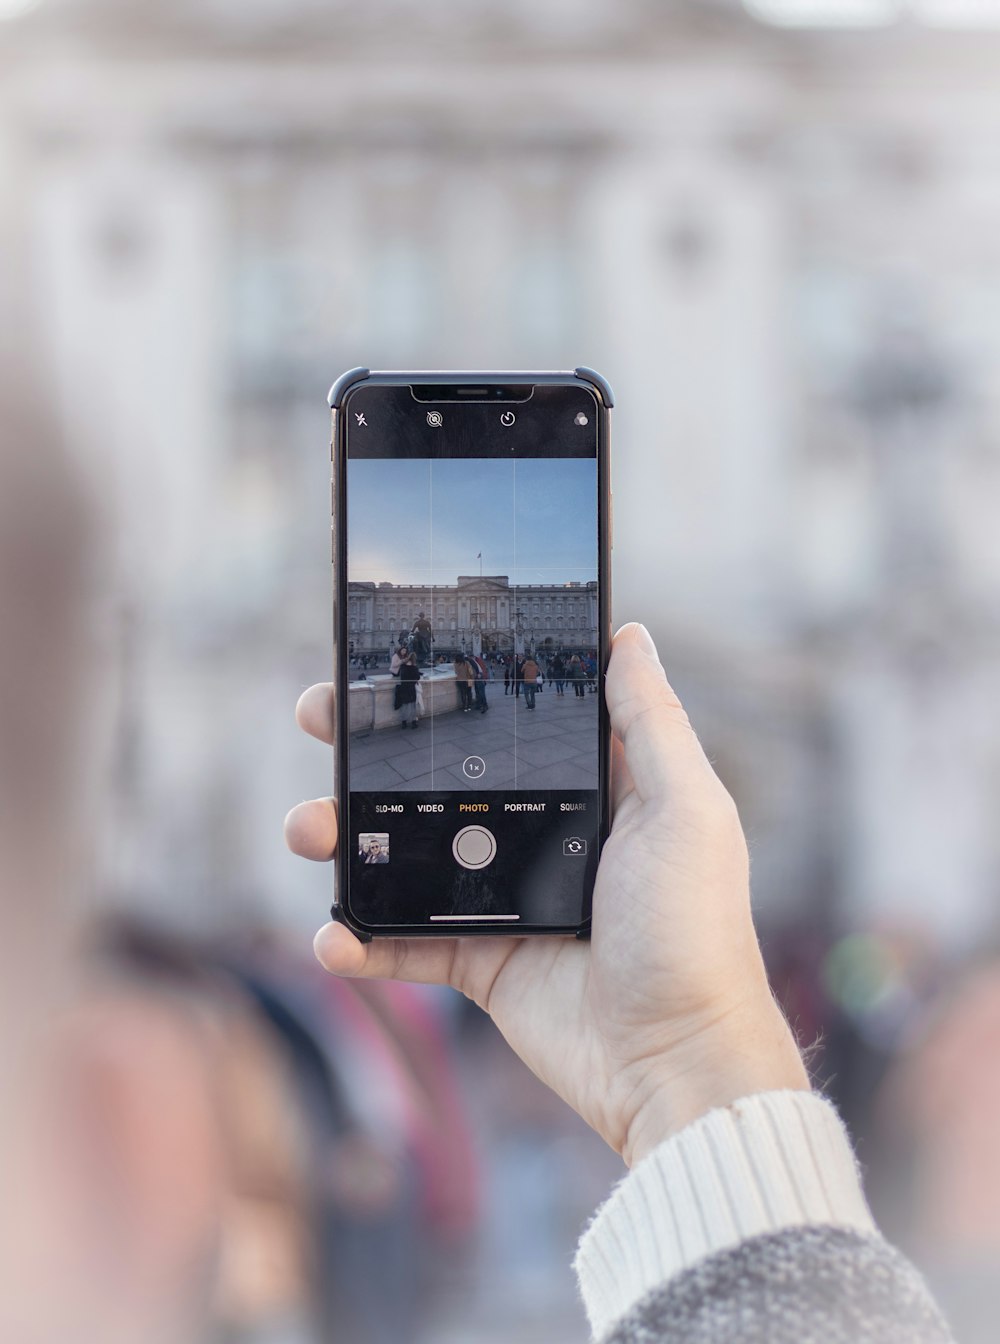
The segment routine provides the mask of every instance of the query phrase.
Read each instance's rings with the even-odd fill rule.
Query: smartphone
[[[332,386],[332,555],[334,579],[335,795],[340,823],[333,914],[360,937],[507,934],[589,935],[594,878],[609,822],[610,733],[603,690],[610,640],[610,559],[609,416],[614,397],[604,377],[580,367],[573,372],[347,372]]]

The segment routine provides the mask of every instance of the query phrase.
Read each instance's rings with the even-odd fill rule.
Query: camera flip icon
[[[587,853],[587,841],[579,837],[568,837],[563,840],[563,855],[568,857],[585,856]]]

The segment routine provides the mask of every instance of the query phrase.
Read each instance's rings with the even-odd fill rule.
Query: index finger
[[[328,682],[316,684],[308,688],[300,697],[296,706],[296,721],[303,730],[328,745],[332,745],[334,741],[334,685]]]
[[[482,938],[422,938],[378,937],[364,944],[343,923],[331,922],[321,928],[314,940],[315,955],[325,969],[339,976],[357,978],[395,979],[414,983],[451,985],[488,1012],[493,989],[506,965],[526,941],[522,938],[502,936]]]

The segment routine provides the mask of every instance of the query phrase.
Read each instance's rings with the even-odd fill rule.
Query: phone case
[[[339,534],[337,503],[346,456],[339,414],[348,392],[361,385],[492,385],[518,382],[557,386],[583,382],[595,393],[602,408],[599,465],[599,603],[603,649],[602,680],[606,669],[611,639],[610,609],[611,501],[609,473],[609,411],[614,405],[613,391],[607,379],[588,367],[580,366],[571,371],[473,371],[467,370],[373,371],[361,366],[345,372],[333,382],[327,397],[332,413],[331,444],[331,557],[333,576],[334,683],[336,687],[336,739],[341,741],[347,730],[346,709],[338,687],[340,626],[339,595],[342,581],[346,586],[346,539]],[[459,927],[393,926],[387,933],[366,926],[353,919],[339,898],[348,880],[348,846],[340,843],[336,854],[332,919],[345,925],[364,943],[376,936],[417,937],[441,937],[512,936],[511,924],[501,923]],[[599,835],[602,849],[610,828],[610,728],[603,693],[600,702],[602,822]],[[589,918],[576,928],[532,926],[517,930],[517,936],[558,935],[589,939],[592,922]],[[335,748],[334,801],[340,815],[340,801],[347,791],[343,768],[344,753]]]
[[[609,383],[602,375],[589,368],[581,366],[570,372],[540,372],[518,371],[489,372],[479,371],[372,371],[362,366],[343,373],[333,384],[328,394],[328,403],[332,410],[339,409],[348,390],[364,382],[394,384],[404,381],[411,383],[443,383],[456,386],[529,381],[537,385],[564,385],[568,379],[574,378],[590,385],[599,395],[606,408],[611,409],[614,405],[613,392]]]

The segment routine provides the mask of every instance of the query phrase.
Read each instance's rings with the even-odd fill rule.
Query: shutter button
[[[492,833],[482,826],[473,825],[464,828],[455,835],[452,845],[452,852],[457,862],[466,869],[477,870],[487,867],[494,859],[497,849],[496,840]]]

